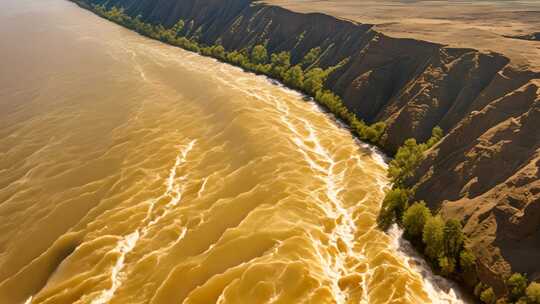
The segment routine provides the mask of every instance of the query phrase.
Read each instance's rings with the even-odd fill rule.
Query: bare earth
[[[540,42],[508,38],[504,36],[518,36],[540,32],[540,1],[536,0],[524,1],[451,1],[447,0],[435,1],[414,1],[382,0],[378,1],[370,0],[365,1],[351,0],[264,0],[269,4],[278,5],[297,12],[320,12],[356,22],[375,25],[375,29],[391,37],[410,38],[434,42],[456,47],[472,48],[483,51],[493,51],[509,57],[513,65],[530,69],[534,71],[540,71]]]

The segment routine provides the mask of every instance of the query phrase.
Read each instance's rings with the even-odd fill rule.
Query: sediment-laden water
[[[432,275],[402,250],[397,229],[388,236],[376,229],[375,220],[387,183],[384,160],[377,151],[352,139],[350,133],[310,101],[304,101],[301,95],[234,67],[147,39],[92,15],[68,2],[57,0],[3,0],[0,18],[0,192],[0,303],[433,303],[460,303],[452,290],[442,291],[431,283]]]

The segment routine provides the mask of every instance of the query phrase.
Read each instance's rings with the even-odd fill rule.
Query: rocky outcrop
[[[200,42],[208,44],[220,43],[228,50],[248,49],[255,44],[266,43],[269,52],[290,51],[293,64],[298,63],[311,48],[321,47],[322,53],[317,63],[323,67],[332,66],[347,58],[347,64],[332,74],[325,85],[342,97],[347,107],[367,122],[385,121],[388,127],[381,144],[388,152],[395,152],[405,139],[413,137],[420,141],[426,140],[435,126],[440,126],[448,134],[441,142],[431,149],[409,183],[417,187],[416,198],[426,200],[432,209],[440,209],[445,216],[461,218],[482,265],[482,276],[494,286],[501,286],[501,278],[515,271],[527,273],[533,279],[540,278],[540,208],[540,131],[539,73],[522,66],[518,68],[501,54],[481,52],[472,49],[444,47],[444,45],[411,39],[392,38],[374,30],[372,26],[339,19],[319,13],[301,14],[278,7],[244,0],[87,0],[93,4],[123,7],[130,16],[140,15],[144,21],[171,26],[182,18],[186,23],[188,35],[198,35]]]

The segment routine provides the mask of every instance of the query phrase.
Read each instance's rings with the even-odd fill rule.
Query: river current
[[[445,281],[435,278],[417,258],[412,258],[395,227],[387,235],[376,228],[375,220],[387,185],[385,160],[378,151],[355,140],[345,127],[300,94],[226,64],[144,38],[62,0],[4,0],[0,14],[0,303],[350,303],[462,303]]]

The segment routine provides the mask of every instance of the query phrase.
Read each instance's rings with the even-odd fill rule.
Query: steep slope
[[[416,173],[416,177],[411,183],[417,186],[416,198],[427,200],[435,210],[439,208],[446,217],[458,218],[466,223],[465,231],[471,237],[472,245],[486,266],[480,274],[484,279],[500,289],[504,288],[500,281],[494,279],[497,275],[513,272],[527,273],[532,279],[539,279],[540,270],[537,260],[540,249],[540,168],[540,134],[538,130],[540,115],[540,90],[537,82],[531,82],[524,85],[487,105],[478,111],[474,111],[454,128],[438,146],[434,147]]]
[[[418,188],[416,199],[425,199],[433,209],[441,209],[446,216],[462,218],[475,251],[480,258],[483,278],[501,291],[503,277],[514,271],[526,272],[532,279],[540,279],[540,265],[534,257],[540,256],[538,235],[540,231],[539,192],[539,83],[540,73],[522,65],[518,66],[501,54],[454,47],[411,39],[389,37],[376,31],[371,25],[360,24],[318,13],[301,14],[276,6],[254,3],[248,0],[90,0],[86,3],[123,7],[130,16],[140,15],[144,21],[171,26],[181,19],[187,22],[187,35],[197,36],[200,42],[208,44],[220,43],[228,50],[248,49],[256,44],[266,43],[269,52],[290,51],[293,64],[298,62],[312,48],[321,47],[322,53],[317,63],[323,67],[333,66],[344,59],[349,59],[346,65],[332,74],[325,85],[342,97],[347,107],[367,122],[385,121],[388,127],[381,144],[388,152],[395,152],[405,139],[413,137],[420,141],[426,140],[435,126],[440,125],[448,135],[436,146],[432,148],[410,182]]]

